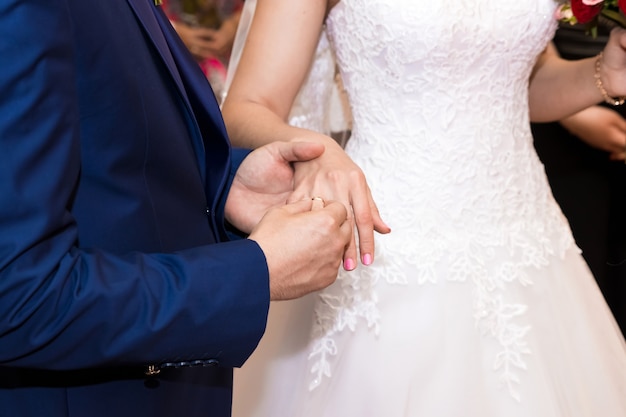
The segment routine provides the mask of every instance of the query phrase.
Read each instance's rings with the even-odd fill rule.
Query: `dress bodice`
[[[383,218],[392,228],[391,234],[377,235],[374,262],[349,272],[340,269],[336,282],[306,299],[272,304],[267,330],[245,378],[235,377],[235,383],[249,382],[238,398],[251,399],[244,416],[334,417],[339,416],[623,416],[625,358],[623,340],[610,320],[602,298],[575,246],[566,221],[552,195],[541,163],[535,153],[529,123],[528,83],[534,64],[554,33],[556,0],[343,0],[328,13],[325,32],[341,74],[353,117],[352,133],[345,150],[362,169]],[[318,103],[328,84],[328,61],[317,60],[293,112],[305,116],[291,122],[314,129],[323,119]],[[318,57],[327,44],[319,43]]]
[[[528,116],[528,81],[536,59],[552,37],[556,27],[554,16],[556,0],[476,0],[451,3],[421,0],[342,0],[331,12],[327,21],[327,29],[351,104],[353,130],[347,151],[364,170],[383,213],[402,242],[401,230],[423,237],[430,244],[416,251],[431,261],[439,248],[466,248],[473,243],[483,246],[505,246],[546,254],[561,250],[571,242],[570,234],[552,197],[542,166],[533,149]]]
[[[554,199],[542,165],[535,152],[529,124],[528,87],[533,65],[556,31],[555,0],[465,0],[458,2],[415,0],[343,0],[328,14],[326,31],[337,60],[353,116],[353,131],[345,150],[363,170],[381,214],[393,230],[389,235],[377,236],[375,263],[356,274],[340,271],[338,282],[324,291],[316,308],[315,340],[311,349],[312,389],[331,373],[330,359],[338,350],[334,336],[364,319],[369,327],[377,330],[387,297],[381,295],[389,286],[449,283],[469,284],[472,289],[473,316],[480,331],[493,337],[501,347],[494,365],[506,383],[514,386],[516,378],[513,368],[523,369],[527,329],[520,317],[528,306],[506,298],[506,288],[532,285],[536,271],[548,265],[556,257],[562,259],[574,243],[568,224]]]

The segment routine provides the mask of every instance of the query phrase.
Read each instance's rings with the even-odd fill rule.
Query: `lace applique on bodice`
[[[381,212],[394,231],[390,235],[377,237],[376,264],[357,273],[341,273],[337,283],[322,293],[316,311],[317,319],[311,356],[313,376],[311,390],[332,373],[330,359],[337,349],[332,335],[347,328],[354,329],[361,316],[371,328],[377,327],[376,286],[393,284],[412,285],[435,283],[442,279],[473,285],[474,313],[479,329],[499,342],[501,351],[493,364],[515,397],[516,369],[524,369],[523,356],[529,353],[523,338],[528,329],[522,316],[526,306],[507,300],[504,289],[509,285],[532,285],[527,267],[546,265],[552,256],[561,256],[573,243],[569,228],[554,201],[541,164],[534,151],[528,117],[528,81],[534,62],[555,32],[555,0],[478,0],[455,2],[416,0],[342,0],[329,14],[326,30],[336,55],[353,113],[353,132],[346,151],[364,171]],[[411,264],[416,275],[406,276],[398,265]]]

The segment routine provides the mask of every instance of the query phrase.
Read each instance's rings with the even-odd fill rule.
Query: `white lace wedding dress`
[[[326,33],[335,52],[351,105],[354,129],[346,151],[364,171],[383,217],[392,228],[390,235],[378,236],[375,265],[341,273],[336,284],[302,300],[272,304],[267,333],[253,357],[235,375],[234,417],[626,417],[626,345],[572,239],[568,225],[551,194],[543,168],[534,151],[529,127],[527,91],[532,65],[555,31],[554,0],[342,0],[328,15]]]

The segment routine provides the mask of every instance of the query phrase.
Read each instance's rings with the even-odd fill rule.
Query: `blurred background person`
[[[216,96],[221,97],[224,85],[230,54],[241,14],[243,0],[163,0],[163,6],[173,26],[189,50],[198,62],[210,83]]]
[[[624,162],[624,153],[626,138],[625,106],[609,106],[603,103],[585,110],[557,123],[532,124],[535,148],[545,167],[553,194],[569,222],[575,239],[622,331],[626,335],[626,194],[624,190],[626,183],[626,166]],[[586,35],[584,26],[561,25],[557,31],[553,42],[562,57],[568,59],[581,59],[597,55],[608,40],[609,26],[600,25],[597,38]]]
[[[347,96],[335,57],[325,31],[321,31],[311,65],[302,84],[298,94],[293,103],[288,118],[288,123],[293,126],[327,134],[344,147],[351,134],[352,124],[352,117]],[[224,88],[222,92],[221,101],[225,100],[237,68],[256,9],[256,0],[247,0],[244,7],[240,9],[237,31],[233,44]]]

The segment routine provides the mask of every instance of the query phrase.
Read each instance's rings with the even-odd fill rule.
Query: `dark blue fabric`
[[[263,334],[269,301],[268,271],[264,256],[257,244],[247,239],[226,242],[223,207],[231,176],[231,152],[216,102],[208,83],[151,0],[5,0],[0,3],[0,111],[0,343],[0,416],[90,416],[226,416],[230,414],[231,368],[243,364]],[[142,374],[147,364],[214,358],[218,366],[166,370],[153,379]]]

